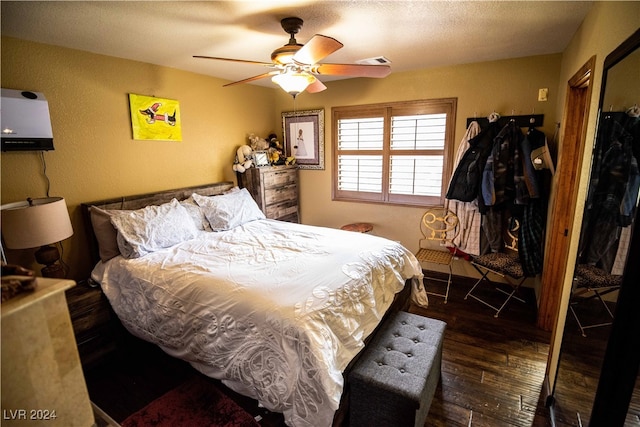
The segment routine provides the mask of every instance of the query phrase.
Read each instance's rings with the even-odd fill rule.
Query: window
[[[450,166],[454,144],[453,140],[457,98],[332,108],[333,147],[333,200],[364,201],[397,204],[422,205],[443,205],[450,174]]]

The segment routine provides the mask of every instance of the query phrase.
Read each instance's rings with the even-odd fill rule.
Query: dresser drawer
[[[299,221],[298,212],[296,211],[295,213],[281,217],[278,218],[279,222],[280,221],[295,223],[299,223]]]
[[[296,183],[296,174],[297,170],[293,169],[287,170],[278,170],[266,172],[263,176],[264,184],[265,189],[276,188]]]
[[[276,166],[272,167],[249,168],[243,173],[237,173],[238,186],[247,189],[267,218],[292,222],[299,222],[298,195],[298,171],[296,166]]]
[[[96,327],[109,323],[111,315],[107,299],[99,288],[90,288],[81,284],[67,291],[67,298],[69,309],[74,331],[76,335],[81,334]]]
[[[94,366],[116,348],[116,331],[109,302],[99,287],[93,287],[81,282],[76,286],[66,291],[66,296],[78,351],[84,369]]]
[[[107,302],[106,298],[99,287],[91,287],[81,282],[76,286],[66,291],[66,296],[70,312],[72,317],[77,313],[80,313],[86,311],[92,311],[95,307],[100,306]]]
[[[288,186],[276,188],[266,189],[265,192],[265,204],[267,208],[271,205],[286,201],[293,200],[297,205],[297,185],[288,185]]]
[[[297,215],[298,211],[297,200],[290,200],[284,202],[267,206],[265,214],[267,218],[272,219],[277,219],[284,220],[285,217],[289,217],[292,219],[287,219],[288,221],[293,222],[298,222]]]
[[[106,308],[101,308],[90,311],[86,311],[72,317],[73,328],[75,333],[79,335],[85,332],[109,323],[111,318],[110,311]]]

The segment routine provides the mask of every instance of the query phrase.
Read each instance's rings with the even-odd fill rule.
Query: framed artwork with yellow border
[[[130,109],[133,139],[138,140],[182,141],[181,130],[180,107],[179,102],[175,100],[135,94],[129,94]]]

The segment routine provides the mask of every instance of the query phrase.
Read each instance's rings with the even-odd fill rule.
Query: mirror
[[[628,256],[629,248],[639,243],[633,241],[632,234],[637,215],[640,180],[638,165],[640,158],[640,76],[640,31],[638,31],[605,59],[596,138],[592,155],[590,176],[571,299],[561,346],[561,354],[553,394],[553,416],[557,425],[589,425],[602,372],[607,368],[605,358],[614,320],[620,314],[616,309],[621,288],[631,281],[623,275],[627,262],[632,262]],[[635,380],[636,387],[630,407],[640,408],[639,381]],[[638,414],[628,414],[628,419],[637,420]]]

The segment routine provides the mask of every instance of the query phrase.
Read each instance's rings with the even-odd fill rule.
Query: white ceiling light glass
[[[307,73],[302,72],[285,72],[287,73],[278,74],[272,77],[272,81],[281,87],[285,91],[290,94],[295,98],[298,94],[302,92],[311,84],[316,80],[315,77]]]

